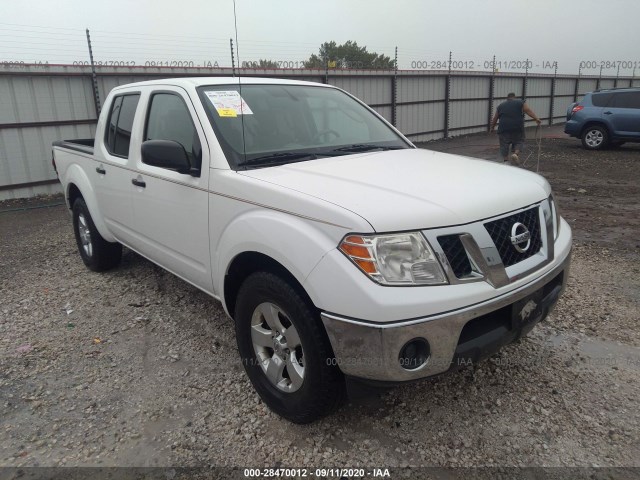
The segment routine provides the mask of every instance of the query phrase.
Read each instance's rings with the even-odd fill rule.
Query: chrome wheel
[[[234,320],[238,349],[245,370],[256,391],[266,406],[279,415],[296,423],[309,423],[333,411],[343,402],[346,392],[344,378],[335,360],[329,339],[324,328],[318,311],[299,289],[299,285],[292,284],[275,273],[264,271],[253,272],[243,280],[236,296],[234,312]]]
[[[283,392],[290,393],[299,389],[303,383],[305,370],[302,346],[296,329],[286,314],[277,306],[269,302],[258,304],[253,313],[251,323],[251,339],[255,353],[262,369],[270,383]]]
[[[592,148],[596,148],[600,146],[604,141],[604,137],[603,133],[599,130],[595,129],[588,131],[585,137],[585,142],[588,146]]]
[[[87,220],[84,214],[80,213],[78,217],[78,230],[82,248],[87,256],[91,257],[93,253],[93,248],[91,239],[91,235],[88,224]]]

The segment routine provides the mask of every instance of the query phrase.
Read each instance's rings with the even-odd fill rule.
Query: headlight
[[[421,233],[417,232],[380,235],[356,235],[352,234],[345,237],[339,246],[340,250],[356,265],[373,280],[383,285],[438,285],[447,283],[444,273],[431,248]]]
[[[553,194],[549,198],[549,202],[551,210],[552,216],[554,239],[555,240],[558,238],[560,226],[560,216],[558,211],[557,206],[553,198]]]

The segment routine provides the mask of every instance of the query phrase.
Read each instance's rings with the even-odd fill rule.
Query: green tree
[[[337,45],[335,41],[323,43],[320,47],[318,55],[312,54],[305,64],[306,68],[324,68],[328,65],[331,68],[350,68],[373,69],[390,69],[394,68],[394,60],[385,55],[367,51],[367,47],[358,46],[357,42],[353,41],[348,41],[341,45]]]

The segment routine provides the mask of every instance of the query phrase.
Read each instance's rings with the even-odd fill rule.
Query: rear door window
[[[105,143],[109,152],[113,154],[113,148],[115,141],[115,137],[117,129],[117,123],[122,101],[123,96],[119,96],[114,98],[109,116],[107,131],[105,138]]]
[[[140,96],[139,94],[129,94],[115,97],[110,111],[105,138],[105,145],[108,151],[113,155],[128,158],[131,135],[134,118]]]
[[[609,106],[615,108],[640,109],[640,92],[619,92],[614,95],[612,100]]]

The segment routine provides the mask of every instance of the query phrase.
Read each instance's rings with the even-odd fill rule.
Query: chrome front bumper
[[[370,380],[386,382],[403,382],[439,374],[456,367],[463,350],[469,352],[468,346],[459,343],[461,332],[469,321],[507,307],[537,292],[555,280],[561,283],[546,298],[541,314],[524,325],[497,339],[485,334],[473,347],[473,359],[488,355],[501,346],[528,332],[533,326],[547,315],[564,289],[568,278],[571,253],[562,262],[539,278],[513,291],[487,301],[454,311],[428,317],[381,324],[343,317],[323,312],[321,316],[335,354],[335,361],[345,375]],[[399,360],[399,352],[408,341],[417,338],[426,339],[430,346],[430,357],[424,365],[413,370],[408,370],[402,367]]]

